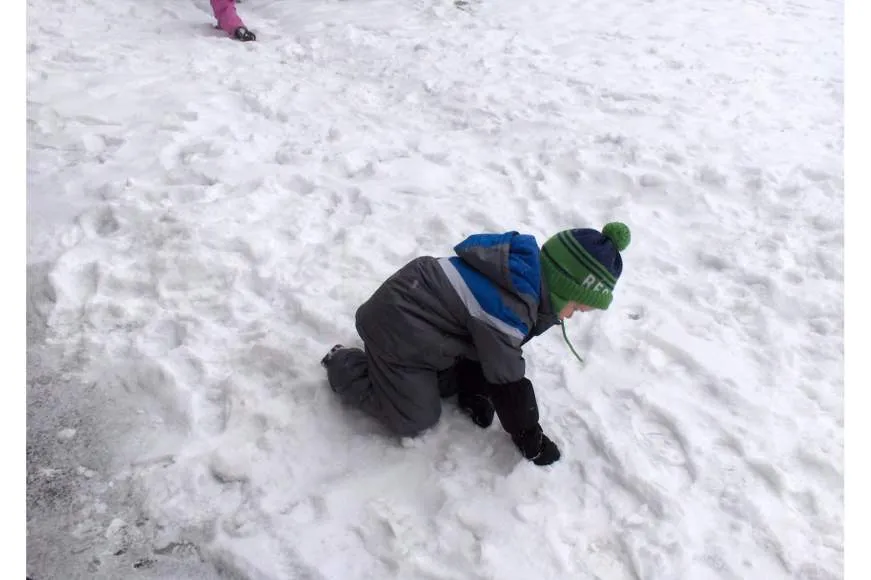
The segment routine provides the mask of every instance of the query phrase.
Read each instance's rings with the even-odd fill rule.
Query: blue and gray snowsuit
[[[482,428],[490,425],[495,411],[504,427],[527,458],[534,459],[542,450],[543,443],[535,394],[527,377],[521,345],[559,322],[552,309],[541,271],[540,250],[534,237],[511,232],[500,234],[474,234],[455,247],[456,257],[417,257],[388,278],[356,312],[356,327],[366,349],[342,348],[325,360],[330,385],[345,403],[364,410],[401,436],[412,436],[437,423],[441,412],[440,398],[458,394],[458,403]]]

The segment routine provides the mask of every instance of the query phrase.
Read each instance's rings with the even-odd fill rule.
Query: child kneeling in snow
[[[459,407],[480,427],[489,428],[495,414],[524,457],[539,465],[549,465],[561,457],[557,446],[542,432],[534,388],[527,378],[522,346],[530,339],[571,317],[574,312],[609,308],[615,283],[622,273],[622,252],[630,242],[630,230],[626,225],[612,221],[600,232],[593,229],[568,229],[549,238],[540,250],[533,236],[514,233],[472,235],[455,247],[456,257],[417,257],[388,278],[356,312],[356,327],[366,350],[335,345],[321,362],[326,369],[331,387],[343,402],[374,416],[399,436],[412,436],[434,425],[441,415],[441,399],[456,394]]]

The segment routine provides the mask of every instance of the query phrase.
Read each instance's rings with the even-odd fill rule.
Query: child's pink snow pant
[[[228,34],[232,35],[238,27],[245,26],[242,20],[237,14],[235,4],[235,0],[210,0],[214,14],[218,22],[218,26]]]

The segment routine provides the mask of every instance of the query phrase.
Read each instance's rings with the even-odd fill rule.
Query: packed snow
[[[247,0],[237,8],[259,41],[242,44],[215,28],[208,0],[27,0],[28,206],[27,572],[35,580],[83,578],[197,578],[347,580],[377,579],[830,580],[843,577],[843,10],[842,1],[764,0],[563,0],[557,2],[414,0]],[[417,439],[396,440],[368,418],[338,404],[317,361],[337,342],[356,346],[354,311],[391,272],[418,254],[445,255],[470,233],[517,230],[543,240],[563,228],[602,226],[613,219],[626,222],[634,234],[610,311],[576,315],[566,327],[585,364],[574,358],[555,329],[524,349],[546,432],[561,447],[562,460],[545,469],[523,460],[497,422],[481,431],[447,399],[440,424]]]

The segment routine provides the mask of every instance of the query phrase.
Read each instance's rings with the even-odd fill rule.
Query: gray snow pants
[[[364,351],[358,348],[346,348],[336,352],[327,363],[327,376],[332,389],[346,405],[360,409],[377,419],[395,434],[405,437],[411,437],[436,424],[441,416],[441,398],[454,394],[453,374],[449,371],[439,372],[435,370],[402,366],[386,361],[371,351]]]

